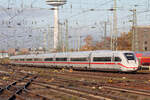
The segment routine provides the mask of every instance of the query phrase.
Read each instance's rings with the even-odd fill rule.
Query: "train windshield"
[[[133,53],[124,53],[125,57],[129,60],[135,60],[135,57]]]

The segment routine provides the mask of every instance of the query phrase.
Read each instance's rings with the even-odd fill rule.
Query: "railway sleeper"
[[[7,86],[6,87],[5,89],[8,90],[12,87],[10,86],[14,86],[19,82],[23,81],[25,78],[29,77],[29,75],[26,76],[21,79],[19,79],[19,80],[14,82]]]
[[[11,96],[8,100],[15,100],[16,99],[16,95],[20,95],[22,92],[24,90],[28,87],[35,78],[37,78],[37,76],[34,77],[27,82],[22,88],[16,91],[16,93]]]
[[[91,90],[84,89],[73,87],[66,87],[66,88],[78,91],[81,91],[86,93],[91,94],[98,96],[100,96],[98,95],[110,98],[117,100],[126,100],[126,98],[112,95],[112,94],[105,93]]]
[[[29,95],[38,97],[39,98],[41,99],[39,100],[52,100],[54,99],[50,99],[39,94],[34,93],[26,89],[24,91],[28,93],[29,93]]]

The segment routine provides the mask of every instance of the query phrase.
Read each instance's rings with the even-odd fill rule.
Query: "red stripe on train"
[[[138,68],[136,67],[128,67],[120,63],[94,63],[80,62],[81,63],[77,62],[49,62],[35,61],[16,61],[16,63],[52,63],[56,64],[54,63],[61,64],[97,64],[95,65],[100,64],[114,65],[116,64],[126,68]]]

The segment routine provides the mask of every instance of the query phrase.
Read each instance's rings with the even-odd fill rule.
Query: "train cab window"
[[[32,59],[27,59],[27,61],[32,61]]]
[[[74,61],[88,61],[88,58],[72,58],[69,60]]]
[[[56,58],[56,61],[67,61],[67,58]]]
[[[135,60],[135,57],[133,53],[124,53],[124,54],[128,61],[129,60]]]
[[[121,62],[122,61],[120,57],[115,57],[114,61],[117,62]]]
[[[42,61],[42,59],[36,58],[35,57],[34,61]]]
[[[44,61],[53,61],[53,58],[45,58]]]
[[[111,57],[94,57],[93,60],[95,62],[111,62]]]

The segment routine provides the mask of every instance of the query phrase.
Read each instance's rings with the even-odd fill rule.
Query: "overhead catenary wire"
[[[90,16],[91,12],[96,12],[96,13],[100,12],[104,12],[109,10],[110,7],[105,9],[105,8],[99,8],[104,6],[105,7],[106,7],[106,5],[112,4],[113,0],[109,0],[101,1],[103,0],[92,1],[88,0],[86,1],[82,0],[81,4],[81,8],[80,7],[76,7],[71,9],[69,9],[65,7],[60,10],[72,10],[72,13],[67,17],[65,16],[65,18],[61,18],[61,22],[62,21],[66,19],[70,20],[69,21],[69,23],[72,18],[78,18],[74,20],[80,22],[77,20],[79,20],[84,17],[82,16],[85,14],[89,15],[87,14],[89,14]],[[7,18],[8,17],[12,17],[12,21],[13,19],[14,23],[16,19],[19,19],[21,14],[19,14],[15,16],[16,15],[11,15],[10,12],[9,11],[11,10],[5,9],[6,11],[7,12],[3,11],[7,14]],[[33,9],[32,8],[29,10],[33,10],[35,8],[33,6],[36,2],[37,4],[39,0],[35,1],[37,0],[32,0],[32,3],[31,1]],[[140,15],[138,14],[144,14],[149,12],[147,8],[147,12],[146,10],[140,12],[142,13],[140,13],[138,10],[137,12],[138,17]],[[93,7],[88,7],[84,5],[89,4],[92,2],[93,2],[92,4],[96,3],[95,4],[95,8]],[[127,17],[121,18],[123,16],[121,15],[120,19],[122,20],[126,19],[125,20],[127,20],[133,15],[129,14],[128,19]],[[81,2],[79,1],[72,1],[72,2],[69,0],[69,4],[76,3],[77,5]],[[48,10],[50,9],[46,8],[42,7],[44,8],[40,8],[40,10],[45,9],[43,10]],[[119,10],[117,11],[122,11],[124,10],[120,8],[116,8]],[[81,13],[80,11],[76,13],[75,11],[79,10],[81,9]],[[66,15],[69,12],[65,13],[67,12],[62,12]],[[24,5],[24,12],[26,8]],[[128,11],[130,10],[128,9],[123,9]],[[37,20],[37,23],[41,23],[39,22],[40,20],[38,22],[38,18]],[[47,20],[46,18],[44,19],[43,17],[43,20]],[[95,20],[94,18],[90,18],[93,19],[94,22]],[[145,1],[144,2],[148,0],[144,0],[141,2]],[[30,22],[30,20],[26,20],[29,22]],[[33,17],[30,18],[33,20]],[[20,28],[18,27],[15,28],[18,30],[17,28]],[[141,10],[144,10],[142,8],[141,8]],[[127,21],[126,21],[126,25],[127,25]],[[123,23],[119,23],[120,25]],[[90,21],[89,24],[91,24]],[[9,14],[10,14],[10,16],[8,15]],[[36,23],[35,25],[37,25]],[[12,28],[14,28],[13,26]],[[14,16],[16,17],[13,17]],[[79,18],[80,17],[82,18]],[[8,14],[7,13],[8,12]]]

